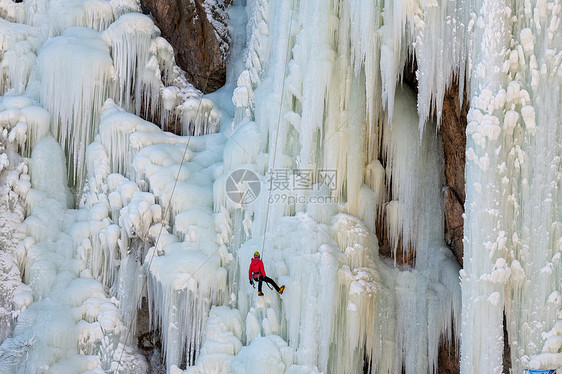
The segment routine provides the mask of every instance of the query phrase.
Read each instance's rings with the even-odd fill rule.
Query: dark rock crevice
[[[455,78],[444,95],[441,122],[439,126],[439,132],[441,136],[443,145],[445,184],[442,191],[444,206],[445,223],[444,232],[445,242],[450,248],[459,264],[463,265],[463,239],[464,217],[463,219],[465,196],[465,161],[467,116],[469,108],[469,103],[465,83],[463,93],[459,92],[459,79],[465,79],[464,75]],[[417,63],[413,56],[409,56],[402,75],[402,81],[418,93],[418,82],[416,77]],[[460,96],[462,94],[462,101]]]
[[[506,315],[504,310],[503,317],[503,330],[504,340],[503,363],[503,369],[502,373],[505,374],[509,374],[511,370],[511,348],[509,344],[509,339],[507,327],[507,320]]]
[[[141,306],[137,311],[136,319],[137,321],[137,336],[138,348],[146,358],[150,366],[149,373],[154,374],[163,374],[166,372],[165,367],[165,363],[163,357],[161,336],[160,332],[153,327],[150,322],[150,316],[147,299],[143,296]]]
[[[459,345],[455,338],[450,342],[445,341],[442,336],[440,343],[440,347],[438,357],[437,369],[438,374],[460,374],[460,352]],[[455,332],[453,330],[452,335],[453,337],[455,336]]]
[[[467,117],[469,106],[466,89],[459,93],[458,80],[454,80],[448,89],[444,97],[442,114],[439,132],[442,138],[444,161],[445,184],[442,191],[445,218],[444,237],[445,241],[462,267],[463,261],[463,242],[465,187],[465,161]],[[382,217],[377,217],[376,233],[379,241],[379,252],[382,257],[393,259],[397,265],[415,266],[415,246],[410,244],[407,249],[400,241],[395,256],[390,245],[386,231],[385,218],[383,213]],[[455,374],[460,373],[460,356],[458,342],[454,339],[449,343],[442,339],[440,343],[437,373],[442,374]],[[416,77],[417,65],[414,56],[410,56],[402,74],[402,83],[407,85],[418,94],[418,82]],[[460,94],[463,95],[461,104]],[[411,255],[404,256],[405,252]]]
[[[445,183],[442,192],[444,201],[445,219],[444,235],[445,241],[462,267],[463,253],[463,219],[465,195],[465,177],[466,120],[469,106],[466,90],[462,93],[462,105],[459,99],[459,89],[458,82],[456,81],[451,84],[444,97],[442,119],[439,130],[443,143]],[[383,213],[377,218],[376,231],[379,247],[379,253],[381,257],[394,260],[396,265],[411,267],[415,266],[415,245],[398,241],[396,255],[389,240],[385,221],[387,216]],[[460,374],[460,356],[458,343],[454,337],[450,343],[442,338],[440,342],[437,369],[438,374]],[[417,64],[414,57],[410,56],[402,74],[402,83],[413,89],[416,94],[418,93],[418,82],[416,76]],[[366,367],[363,372],[369,372],[370,368]]]
[[[224,85],[226,78],[226,61],[228,56],[230,39],[226,23],[227,15],[226,11],[232,0],[220,0],[215,3],[208,3],[204,0],[141,0],[141,6],[144,13],[152,16],[156,25],[160,28],[163,37],[167,39],[174,48],[176,55],[176,62],[186,73],[189,82],[205,93],[212,92]]]
[[[463,263],[463,238],[465,190],[465,161],[467,117],[469,106],[466,89],[462,93],[462,105],[460,98],[458,78],[451,83],[444,96],[442,116],[439,131],[442,138],[444,161],[445,184],[442,190],[444,206],[444,238],[446,243],[450,248],[461,267]],[[418,81],[416,76],[417,64],[414,56],[409,56],[402,74],[402,83],[413,89],[416,94],[418,93]],[[390,248],[385,231],[384,216],[377,218],[377,236],[379,240],[379,252],[383,257],[394,258],[394,251]],[[404,248],[403,244],[399,242],[395,260],[397,264],[414,266],[415,262],[415,246],[410,243],[408,248]]]
[[[446,184],[443,189],[443,193],[445,212],[445,240],[461,266],[463,265],[463,239],[464,217],[463,219],[465,196],[465,162],[467,117],[469,106],[466,89],[464,90],[461,105],[458,80],[454,80],[445,94],[443,105],[442,119],[439,131],[442,137],[444,154]]]

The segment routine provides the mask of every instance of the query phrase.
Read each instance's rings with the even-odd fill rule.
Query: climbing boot
[[[259,291],[258,292],[258,296],[264,296],[263,292]]]
[[[283,286],[281,286],[278,292],[279,294],[283,294],[283,292],[285,288],[284,284]]]

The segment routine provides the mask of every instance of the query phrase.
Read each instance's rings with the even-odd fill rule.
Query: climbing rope
[[[285,87],[289,57],[291,51],[290,46],[294,16],[295,0],[291,1],[291,13],[284,65],[284,74],[282,82],[281,93],[276,129],[276,135],[272,164],[272,169],[275,167],[279,140],[280,128],[280,120],[283,107],[285,92]],[[191,138],[191,136],[188,137],[178,172],[176,176],[167,206],[163,217],[167,217],[171,204],[172,198],[176,188]],[[269,220],[271,205],[271,197],[272,191],[270,188],[267,202],[263,238],[261,248],[262,248],[261,257],[264,258],[265,248],[265,242]],[[360,107],[348,117],[334,132],[324,139],[323,145],[327,141],[349,122],[355,115],[361,111]],[[188,274],[187,278],[179,288],[180,290],[219,250],[215,250],[192,274]],[[132,328],[133,321],[135,321],[138,308],[136,308],[126,336],[125,343],[128,339]],[[164,225],[161,225],[154,247],[155,253],[158,249],[158,245],[163,229]],[[151,256],[146,271],[146,276],[150,275],[150,268],[155,255]],[[203,98],[202,94],[197,110],[196,119],[199,114]],[[119,359],[117,369],[121,364],[125,346],[124,345]],[[395,300],[398,306],[406,310],[397,299],[395,295],[391,295]],[[381,89],[377,88],[366,100],[370,99]],[[203,91],[206,89],[210,75],[209,70]],[[143,293],[147,283],[145,281],[142,286],[141,294]],[[398,69],[391,77],[396,77],[401,69]]]
[[[276,130],[276,135],[273,155],[272,166],[272,172],[275,168],[275,165],[277,153],[278,144],[280,129],[280,118],[281,116],[285,93],[285,85],[287,73],[287,69],[290,51],[290,43],[292,35],[292,28],[293,20],[294,16],[295,0],[293,0],[291,4],[291,14],[289,26],[289,30],[287,40],[285,59],[284,63],[283,78],[282,82],[280,103],[279,107]],[[269,217],[271,202],[272,188],[270,188],[267,203],[264,228],[263,239],[261,247],[261,258],[264,258],[265,246],[265,241],[267,233],[267,229],[269,222]]]
[[[181,172],[189,146],[190,141],[193,135],[189,135],[185,146],[180,164],[174,182],[166,208],[162,217],[164,219],[168,216],[174,194]],[[161,224],[154,246],[154,251],[147,266],[145,282],[143,282],[140,294],[144,294],[146,285],[148,281],[148,277],[150,274],[150,268],[154,258],[157,254],[158,246],[164,226],[164,221]],[[120,366],[122,367],[121,363],[126,343],[132,330],[132,326],[137,317],[138,308],[135,308],[133,316],[131,319],[123,345],[120,357],[118,361],[117,370]],[[204,94],[203,92],[206,90],[210,76],[211,70],[209,69],[207,76],[201,95],[195,117],[196,122],[200,111]]]
[[[277,128],[276,141],[274,150],[273,165],[274,167],[276,154],[277,146],[277,141],[279,136],[280,120],[281,113],[282,109],[283,99],[283,95],[285,84],[286,75],[284,74],[281,92],[281,99],[277,122]],[[294,15],[294,6],[295,0],[293,0],[292,3],[290,23],[289,30],[289,35],[287,43],[287,51],[285,59],[284,67],[284,71],[286,72],[288,63],[289,50],[293,19]],[[188,274],[188,276],[179,288],[183,288],[187,283],[216,253],[219,253],[217,248],[192,274]],[[264,237],[262,245],[262,248],[265,242],[265,234],[267,229],[270,204],[270,200],[268,197],[268,201],[266,213],[266,221],[264,231]],[[239,145],[244,151],[244,147],[239,144]],[[232,140],[235,141],[233,137],[231,137]]]

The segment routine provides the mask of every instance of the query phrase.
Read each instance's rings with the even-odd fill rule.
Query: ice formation
[[[174,52],[149,17],[141,14],[136,0],[11,1],[1,0],[0,123],[0,269],[0,373],[145,373],[165,362],[167,373],[359,373],[436,373],[440,346],[460,348],[461,373],[502,373],[505,323],[513,373],[528,368],[554,368],[562,364],[562,222],[561,29],[559,0],[516,3],[481,0],[383,2],[366,0],[235,0],[229,10],[232,42],[226,86],[206,97],[188,83],[174,61]],[[467,130],[464,266],[461,270],[443,239],[443,159],[439,129],[445,93],[454,78],[471,96]],[[246,279],[252,252],[260,250],[268,275],[287,287],[282,297],[266,288],[259,298]],[[140,309],[148,308],[150,329],[162,339],[161,362],[148,361],[136,347]],[[407,266],[379,256],[380,229],[394,254],[416,259]],[[415,58],[418,96],[400,82],[404,70]],[[238,174],[256,179],[232,184]],[[217,2],[205,0],[209,18]],[[240,188],[252,193],[236,202]]]
[[[475,9],[475,37],[472,48],[471,107],[468,118],[466,175],[468,186],[476,182],[482,186],[482,191],[467,188],[465,235],[465,267],[462,272],[463,331],[471,331],[462,342],[462,371],[489,373],[501,371],[503,346],[503,317],[505,313],[508,342],[511,349],[512,372],[521,372],[525,369],[553,369],[562,366],[561,346],[551,346],[550,335],[557,335],[555,326],[560,322],[562,304],[556,296],[560,291],[562,272],[560,261],[562,197],[560,164],[562,131],[560,118],[562,42],[562,31],[559,26],[561,2],[525,2],[524,6],[508,8],[491,1],[483,1],[480,8]],[[482,324],[483,317],[488,323]]]
[[[216,132],[220,116],[209,100],[204,101],[194,109],[194,101],[202,95],[187,82],[175,65],[171,46],[162,38],[150,18],[138,13],[129,13],[139,10],[135,1],[76,1],[68,4],[30,1],[17,4],[6,0],[0,4],[2,11],[8,14],[7,20],[2,19],[3,24],[3,49],[7,55],[3,59],[3,92],[14,93],[26,92],[50,112],[58,113],[51,118],[51,132],[63,146],[67,154],[73,154],[68,159],[68,171],[71,182],[80,192],[85,174],[85,146],[91,142],[96,133],[102,106],[106,98],[112,98],[124,108],[163,124],[178,121],[182,134]],[[18,63],[9,64],[11,55],[18,56]],[[12,23],[8,20],[24,23]],[[73,84],[82,81],[81,85]]]

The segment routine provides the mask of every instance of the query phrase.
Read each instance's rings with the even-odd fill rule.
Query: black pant
[[[262,290],[262,282],[264,281],[270,284],[274,287],[277,292],[279,292],[280,289],[276,283],[270,278],[266,276],[261,276],[258,278],[253,280],[257,280],[258,282],[258,291],[261,292]]]

